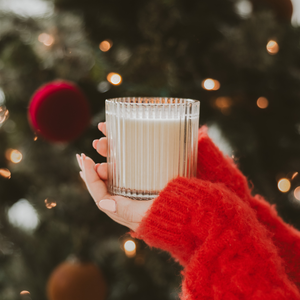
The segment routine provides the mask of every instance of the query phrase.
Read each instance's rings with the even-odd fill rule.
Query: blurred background
[[[300,75],[300,0],[130,0],[126,1],[80,0],[0,0],[0,299],[65,300],[85,299],[90,300],[179,299],[181,275],[181,268],[163,251],[148,248],[142,241],[130,239],[127,228],[115,223],[97,209],[80,178],[75,154],[84,152],[98,162],[104,161],[91,146],[93,140],[101,137],[96,125],[105,119],[105,99],[126,96],[152,96],[193,98],[201,101],[200,125],[207,124],[211,137],[224,153],[234,159],[248,179],[254,194],[259,193],[276,206],[279,214],[286,222],[300,229]]]

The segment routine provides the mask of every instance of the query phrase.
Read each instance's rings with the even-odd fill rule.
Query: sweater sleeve
[[[227,188],[233,192],[246,203],[255,210],[258,220],[271,232],[274,245],[278,248],[279,255],[283,258],[288,276],[293,280],[300,290],[300,264],[295,262],[299,261],[300,253],[300,232],[291,226],[283,222],[276,212],[275,205],[271,205],[262,197],[258,195],[253,197],[249,188],[247,180],[243,174],[238,169],[231,158],[225,157],[208,136],[206,127],[199,128],[198,143],[198,152],[197,177],[206,180],[216,183],[221,183],[225,184]]]
[[[236,300],[241,299],[287,299],[291,300],[300,299],[299,293],[297,288],[285,273],[284,264],[272,242],[269,232],[257,219],[255,211],[222,183],[213,183],[199,179],[192,179],[178,178],[170,182],[155,201],[135,233],[134,236],[142,239],[151,246],[160,248],[169,252],[185,265],[181,300],[208,299]]]

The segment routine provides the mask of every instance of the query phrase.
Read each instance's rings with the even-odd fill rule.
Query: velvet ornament
[[[47,140],[53,142],[60,142],[64,143],[74,140],[80,136],[86,128],[90,120],[90,110],[88,100],[81,90],[73,83],[61,80],[55,80],[57,81],[50,82],[40,87],[33,95],[29,105],[28,116],[30,124],[35,132]]]

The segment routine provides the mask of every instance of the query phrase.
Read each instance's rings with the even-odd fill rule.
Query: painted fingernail
[[[84,180],[84,176],[82,171],[79,172],[81,179],[82,177],[83,182]]]
[[[96,150],[98,142],[100,140],[96,139],[92,142],[93,149],[94,147]]]
[[[111,211],[109,212],[114,212],[115,214],[116,210],[116,202],[113,200],[108,199],[104,199],[99,202],[99,207],[104,210]]]
[[[76,154],[76,158],[79,166],[81,167],[80,157],[79,154]]]

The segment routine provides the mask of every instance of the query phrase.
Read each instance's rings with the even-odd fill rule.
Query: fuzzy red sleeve
[[[284,261],[286,271],[290,279],[300,288],[300,232],[291,226],[285,223],[278,215],[274,204],[272,206],[259,195],[253,197],[249,188],[247,180],[243,174],[238,169],[231,158],[225,157],[208,136],[206,127],[204,126],[199,130],[198,141],[198,178],[216,183],[224,183],[228,189],[232,191],[246,203],[255,210],[258,219],[270,232],[274,244],[278,249],[279,254]]]
[[[283,261],[280,257],[267,229],[257,219],[255,211],[222,183],[213,183],[199,179],[178,178],[170,182],[153,204],[137,230],[134,236],[142,239],[151,246],[163,249],[168,251],[183,262],[185,266],[183,273],[184,279],[182,286],[181,300],[211,299],[234,300],[246,299],[269,300],[281,299],[291,300],[300,299],[299,291],[292,281],[290,281],[285,271]]]

